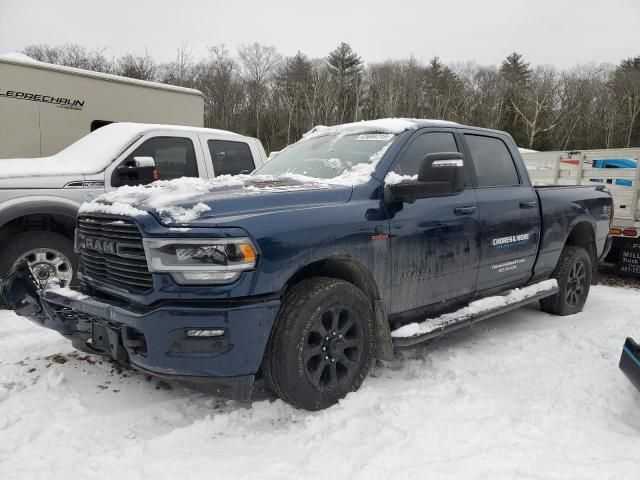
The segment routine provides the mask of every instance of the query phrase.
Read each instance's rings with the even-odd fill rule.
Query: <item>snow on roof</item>
[[[309,138],[322,135],[333,134],[351,134],[371,132],[381,132],[397,134],[401,133],[406,130],[415,129],[421,126],[428,126],[435,125],[453,127],[461,125],[457,123],[445,120],[430,119],[383,118],[379,119],[355,122],[332,126],[317,125],[309,131],[302,138]]]
[[[74,175],[91,174],[101,172],[111,164],[119,154],[135,140],[149,131],[162,130],[208,133],[219,135],[240,136],[234,133],[222,130],[169,125],[121,122],[107,125],[88,134],[56,154],[49,157],[31,158],[0,159],[0,178],[33,177],[61,175]]]
[[[0,55],[0,59],[11,60],[19,62],[41,63],[36,60],[24,54],[17,52],[11,52],[9,53]]]
[[[20,53],[14,52],[0,55],[0,62],[19,64],[30,67],[39,68],[74,75],[89,77],[107,81],[126,83],[143,87],[166,90],[193,95],[204,96],[199,90],[160,83],[136,79],[105,73],[58,65],[39,61]]]
[[[384,132],[397,134],[409,129],[413,129],[417,128],[416,123],[405,119],[392,118],[363,121],[331,126],[318,125],[313,128],[302,137],[309,138],[322,135],[331,134],[350,134],[370,132]]]

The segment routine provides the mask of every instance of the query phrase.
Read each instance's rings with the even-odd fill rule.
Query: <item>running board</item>
[[[393,347],[408,347],[434,338],[449,332],[456,330],[513,310],[558,293],[559,289],[555,280],[547,280],[524,288],[510,291],[507,295],[482,299],[472,303],[456,312],[446,314],[434,319],[428,319],[423,322],[406,325],[391,332]],[[474,305],[484,301],[490,301],[494,299],[503,303],[499,307],[484,309],[480,308],[478,312],[472,312]],[[524,293],[524,298],[510,302],[509,299],[513,294]],[[526,289],[533,289],[531,294],[525,293]],[[542,287],[542,292],[538,289]]]

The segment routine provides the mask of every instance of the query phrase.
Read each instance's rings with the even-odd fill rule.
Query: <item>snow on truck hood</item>
[[[348,201],[351,193],[351,187],[304,180],[300,178],[259,175],[225,175],[210,180],[186,177],[165,181],[158,181],[146,186],[123,187],[101,195],[92,202],[83,204],[80,209],[80,213],[102,213],[135,217],[156,213],[163,224],[170,225],[190,223],[202,217],[210,218],[235,217],[253,213],[312,204],[342,203]],[[255,198],[258,194],[264,197],[258,202]]]
[[[255,174],[251,175],[221,176],[213,179],[187,178],[156,182],[146,186],[125,187],[100,195],[96,200],[81,207],[80,213],[104,213],[129,216],[147,215],[151,211],[155,211],[164,224],[188,223],[204,216],[208,218],[233,215],[242,215],[252,211],[263,211],[267,204],[274,208],[295,207],[296,200],[302,204],[322,202],[342,202],[348,200],[352,187],[370,180],[376,166],[393,140],[369,157],[371,161],[356,164],[343,170],[340,174],[332,178],[317,178],[295,173],[283,173],[276,176]],[[321,135],[343,135],[373,132],[398,134],[418,127],[418,120],[396,118],[357,122],[330,127],[317,126],[303,136],[302,142]],[[256,206],[256,200],[248,198],[259,194],[270,195],[269,201],[260,202],[260,206]],[[325,190],[323,194],[316,194],[313,198],[303,192]],[[451,122],[439,121],[429,122],[450,125],[456,125]],[[279,195],[285,192],[296,192],[298,195]]]
[[[136,138],[141,134],[139,124],[125,123],[115,123],[101,128],[85,136],[51,157],[0,159],[0,178],[30,177],[92,174],[104,170],[114,159],[116,155],[120,153]]]

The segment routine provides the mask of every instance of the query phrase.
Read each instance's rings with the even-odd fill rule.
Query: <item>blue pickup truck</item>
[[[226,398],[249,399],[256,378],[261,378],[272,393],[297,407],[315,411],[330,406],[362,384],[375,358],[391,360],[394,349],[414,344],[536,300],[545,312],[566,316],[583,310],[599,259],[607,252],[612,201],[605,185],[577,187],[533,187],[513,139],[506,133],[441,121],[388,119],[314,129],[251,175],[192,182],[183,179],[137,187],[124,187],[82,207],[77,223],[76,248],[80,255],[80,289],[62,288],[53,281],[42,288],[32,280],[27,265],[18,265],[2,282],[1,292],[9,308],[68,337],[77,349],[109,356],[148,373],[198,385]],[[483,308],[463,308],[471,302]]]

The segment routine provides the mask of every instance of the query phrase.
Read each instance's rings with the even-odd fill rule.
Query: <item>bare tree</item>
[[[245,74],[252,93],[256,125],[256,136],[260,138],[260,121],[261,103],[266,87],[267,82],[275,68],[281,60],[281,56],[273,46],[264,46],[255,41],[253,44],[241,46],[238,50],[238,54],[244,68]]]
[[[566,116],[566,112],[558,108],[558,84],[556,71],[550,67],[537,67],[533,74],[527,88],[518,92],[516,97],[511,102],[513,109],[524,123],[527,136],[527,147],[532,148],[536,139],[540,134],[554,129],[562,120]]]
[[[189,87],[193,86],[194,82],[195,67],[193,59],[192,49],[185,41],[177,50],[176,58],[174,61],[164,64],[159,67],[159,72],[158,77],[161,82],[179,86]]]
[[[116,74],[132,78],[144,80],[154,80],[156,71],[156,62],[149,54],[146,49],[144,55],[128,54],[120,58],[117,62]]]

